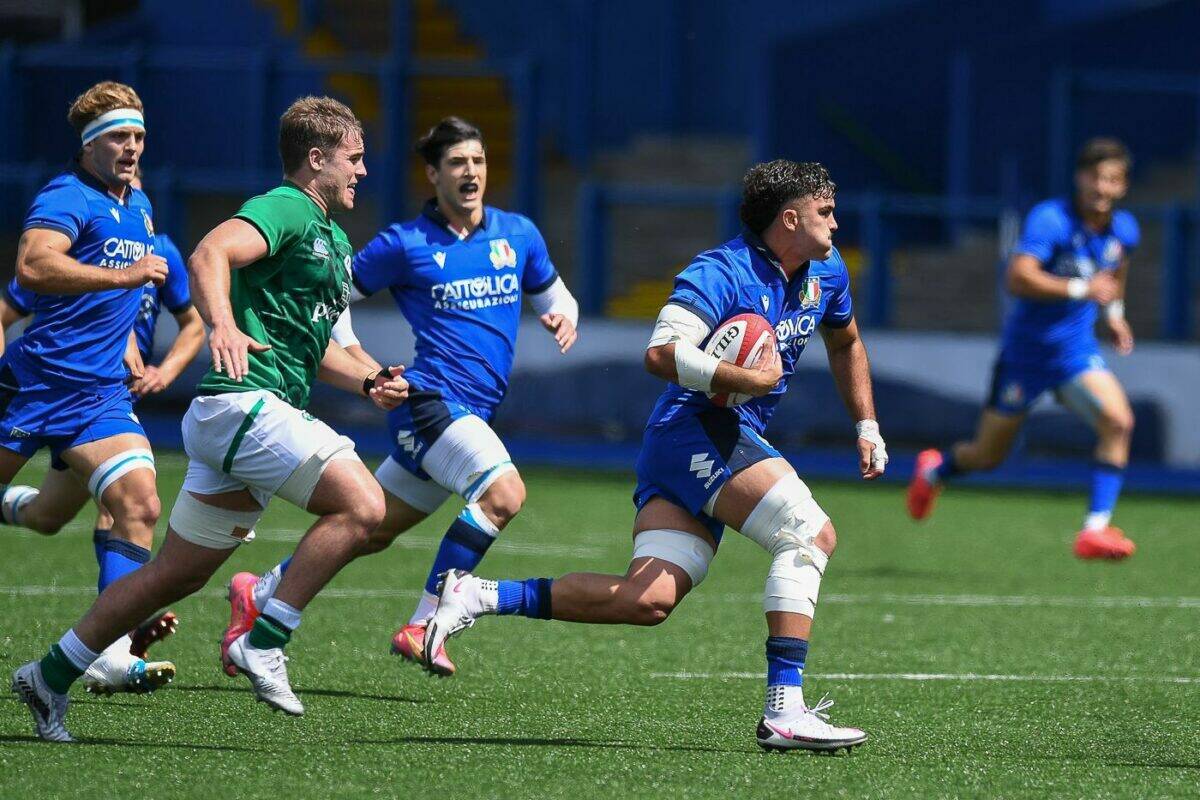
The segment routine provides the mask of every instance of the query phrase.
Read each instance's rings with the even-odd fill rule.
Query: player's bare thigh
[[[1106,369],[1087,370],[1077,376],[1066,386],[1059,388],[1058,395],[1064,404],[1095,428],[1111,428],[1130,433],[1133,425],[1133,412],[1125,391],[1115,375]]]
[[[103,490],[102,501],[115,518],[114,535],[128,537],[129,541],[146,548],[151,547],[154,527],[162,509],[157,493],[155,470],[147,468],[131,469]],[[82,481],[88,482],[99,467],[111,458],[132,450],[150,450],[150,445],[146,438],[138,434],[124,433],[75,446],[64,451],[60,456]]]
[[[0,483],[6,484],[11,483],[18,473],[28,460],[25,456],[6,448],[0,447]]]

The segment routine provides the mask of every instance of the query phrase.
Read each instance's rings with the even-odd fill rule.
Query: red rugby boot
[[[173,612],[167,611],[149,619],[130,632],[131,643],[129,651],[134,657],[144,660],[148,660],[148,651],[151,646],[176,632],[178,625],[178,618]]]
[[[1110,526],[1103,530],[1083,530],[1078,533],[1073,546],[1073,551],[1076,556],[1082,559],[1098,559],[1121,560],[1131,556],[1136,550],[1135,544],[1125,536],[1122,530],[1114,526]]]
[[[918,454],[907,492],[907,506],[910,516],[915,520],[924,520],[931,514],[937,497],[941,490],[941,486],[928,480],[926,476],[927,472],[940,466],[944,460],[938,449],[926,449]]]
[[[426,625],[410,623],[402,627],[393,637],[391,647],[392,653],[417,664],[424,665],[424,658],[423,654]],[[434,655],[433,662],[428,671],[441,677],[449,677],[455,673],[456,667],[449,659],[443,644]]]
[[[221,662],[225,673],[231,677],[236,677],[238,673],[237,667],[231,661],[228,654],[230,645],[243,634],[250,630],[260,613],[254,602],[253,591],[259,577],[250,572],[241,572],[234,575],[228,587],[228,597],[231,607],[230,622],[223,635],[220,647]]]

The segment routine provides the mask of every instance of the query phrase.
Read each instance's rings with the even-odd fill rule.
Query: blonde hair
[[[293,173],[304,164],[311,149],[315,147],[326,153],[332,150],[350,133],[356,133],[361,137],[363,133],[362,125],[349,107],[330,97],[305,96],[293,102],[280,118],[279,151],[285,175]]]
[[[107,112],[128,107],[144,113],[142,101],[133,88],[127,85],[112,81],[103,81],[92,86],[77,97],[70,106],[67,117],[69,122],[79,135],[89,123]]]

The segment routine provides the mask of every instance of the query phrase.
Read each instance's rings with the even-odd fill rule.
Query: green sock
[[[43,678],[51,690],[59,694],[66,694],[73,682],[83,674],[84,670],[78,669],[66,656],[57,643],[52,645],[47,654],[39,663]]]
[[[290,641],[291,632],[277,622],[265,616],[259,616],[250,632],[248,640],[249,645],[257,649],[264,649],[283,648]]]

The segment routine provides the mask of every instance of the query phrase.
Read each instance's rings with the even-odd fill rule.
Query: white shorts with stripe
[[[182,490],[206,496],[247,489],[264,509],[272,496],[278,496],[304,509],[326,465],[338,459],[358,459],[353,442],[313,416],[294,407],[267,391],[258,390],[195,397],[181,423],[184,445],[189,461]]]

